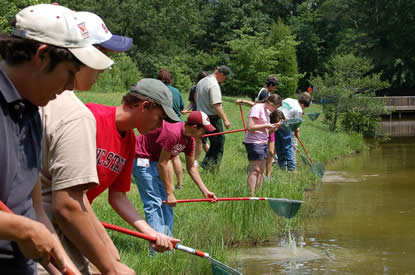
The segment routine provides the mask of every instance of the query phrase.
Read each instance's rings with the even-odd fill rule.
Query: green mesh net
[[[317,120],[321,112],[311,112],[313,113],[309,113],[305,114],[310,118],[310,120],[314,121]]]
[[[242,273],[237,270],[232,268],[217,260],[213,258],[209,257],[210,263],[211,261],[213,275],[228,275],[226,274],[235,275],[242,275]]]
[[[321,179],[324,176],[325,170],[324,166],[320,163],[312,163],[311,165],[311,169],[313,173],[314,174],[320,177]]]
[[[296,215],[301,205],[302,201],[297,200],[279,199],[271,199],[270,198],[269,203],[274,212],[283,217],[290,219]]]
[[[303,119],[298,118],[294,118],[292,119],[288,119],[283,122],[283,128],[289,131],[294,131],[300,126],[303,121]]]

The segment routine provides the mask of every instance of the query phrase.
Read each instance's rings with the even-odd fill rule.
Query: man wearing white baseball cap
[[[88,30],[83,22],[77,18],[75,12],[64,7],[47,4],[41,4],[28,7],[20,11],[12,22],[13,30],[12,35],[0,34],[0,107],[0,140],[4,141],[0,144],[0,157],[5,165],[0,176],[0,200],[17,215],[11,215],[0,211],[0,271],[5,274],[36,274],[36,266],[33,259],[46,266],[52,253],[58,261],[58,265],[71,264],[65,260],[65,254],[56,238],[40,223],[34,219],[43,220],[39,214],[42,209],[40,187],[36,180],[41,165],[40,161],[42,130],[38,107],[45,105],[63,91],[74,89],[74,76],[84,64],[101,70],[109,67],[113,62],[92,45],[88,37]]]

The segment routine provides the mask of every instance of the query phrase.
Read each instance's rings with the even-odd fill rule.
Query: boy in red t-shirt
[[[179,120],[172,108],[172,100],[170,91],[161,81],[154,79],[142,79],[123,97],[121,106],[115,107],[90,103],[86,105],[94,115],[96,121],[97,169],[100,185],[87,191],[87,197],[91,204],[95,198],[108,188],[108,202],[118,214],[133,227],[141,232],[158,237],[157,244],[153,243],[152,247],[162,251],[167,247],[172,250],[172,242],[178,242],[178,240],[157,232],[146,223],[131,203],[126,194],[130,190],[132,169],[133,165],[136,139],[134,131],[136,127],[140,133],[145,134],[157,128],[161,127],[164,119],[174,122]]]

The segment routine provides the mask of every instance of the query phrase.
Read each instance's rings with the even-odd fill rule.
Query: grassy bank
[[[288,230],[301,232],[301,221],[303,216],[310,215],[313,210],[309,204],[303,203],[298,215],[289,221],[276,215],[271,209],[267,202],[262,201],[240,202],[232,202],[179,204],[175,209],[175,237],[180,238],[183,244],[209,253],[215,258],[226,263],[230,261],[232,256],[228,249],[235,246],[261,244],[282,234]],[[121,254],[122,261],[134,269],[140,274],[204,274],[210,272],[210,265],[207,260],[177,251],[171,255],[165,254],[151,258],[147,257],[148,251],[148,245],[146,241],[114,232],[109,233]],[[219,197],[250,196],[246,183],[248,162],[245,149],[242,143],[244,136],[243,132],[226,135],[225,152],[220,171],[214,174],[208,173],[200,169],[202,178],[209,189]],[[339,132],[333,133],[328,131],[328,127],[322,123],[323,115],[318,120],[312,121],[306,116],[301,128],[301,137],[314,162],[327,162],[334,159],[363,149],[365,145],[361,136],[354,134]],[[273,180],[264,183],[263,189],[257,192],[256,196],[281,197],[307,201],[307,190],[319,183],[320,179],[313,175],[310,169],[304,165],[297,154],[298,171],[294,173],[281,171],[276,168],[272,171]],[[101,220],[122,226],[129,227],[111,208],[107,202],[106,194],[102,194],[94,203],[93,207]],[[80,98],[85,102],[95,102],[107,105],[118,105],[124,93],[79,93]],[[239,129],[243,128],[239,107],[233,97],[224,97],[224,108],[231,122],[231,129]],[[176,199],[195,198],[202,198],[200,191],[185,172],[184,177],[184,189],[176,191]],[[134,183],[128,195],[139,211],[143,215],[142,203]],[[320,105],[312,105],[306,112],[320,111]],[[243,108],[246,117],[249,110],[248,106]],[[188,98],[186,93],[183,98]]]

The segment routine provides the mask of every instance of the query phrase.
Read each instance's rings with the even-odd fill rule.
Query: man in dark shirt
[[[273,75],[269,75],[266,79],[264,87],[260,90],[258,94],[257,101],[261,101],[269,97],[272,93],[276,91],[278,87],[278,82],[277,78]]]
[[[60,93],[74,88],[74,76],[83,64],[98,70],[104,69],[112,64],[111,60],[90,44],[88,37],[88,32],[83,23],[78,21],[74,12],[62,6],[47,4],[42,4],[28,7],[19,12],[13,20],[13,35],[0,34],[0,96],[0,158],[2,162],[2,173],[0,173],[0,199],[15,214],[10,214],[0,211],[0,273],[5,274],[18,275],[36,274],[36,266],[34,260],[47,267],[51,253],[56,259],[62,272],[65,265],[77,272],[55,236],[40,222],[35,221],[36,218],[45,223],[41,202],[40,185],[36,183],[40,167],[40,151],[42,132],[38,108],[45,105]]]

